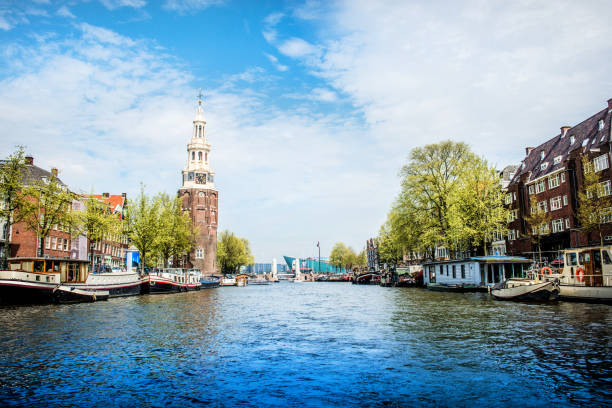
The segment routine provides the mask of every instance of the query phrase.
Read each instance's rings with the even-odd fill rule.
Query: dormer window
[[[589,141],[588,137],[587,139],[585,139],[582,143],[582,145],[583,147],[587,145]]]
[[[549,163],[545,162],[541,164],[541,170],[545,170],[547,168],[548,164]]]
[[[570,145],[573,145],[575,141],[575,136],[570,136]]]
[[[560,163],[561,163],[562,157],[563,156],[558,156],[554,158],[554,165],[556,165]]]
[[[545,156],[545,152],[543,151],[541,151],[540,154],[540,159],[543,160]]]
[[[604,121],[602,118],[600,121],[599,119],[598,125],[598,129],[599,131],[603,130],[604,126]]]
[[[525,165],[524,161],[521,165],[521,168],[524,169],[525,167]]]

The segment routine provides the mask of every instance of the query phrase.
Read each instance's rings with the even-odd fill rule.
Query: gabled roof
[[[82,197],[87,198],[94,198],[99,200],[99,201],[107,203],[111,209],[113,213],[121,211],[124,207],[125,203],[125,197],[122,195],[110,195],[106,196],[103,194],[83,194]]]
[[[25,185],[30,185],[37,181],[41,181],[48,180],[52,177],[52,173],[37,166],[27,164],[23,176],[22,183]],[[60,180],[62,179],[57,178],[58,183],[63,186],[68,187]]]
[[[580,149],[580,153],[585,153],[588,149],[597,148],[610,142],[610,119],[612,115],[611,111],[607,108],[580,123],[536,147],[523,159],[522,163],[511,182],[512,183],[518,182],[523,175],[528,174],[527,182],[529,182],[559,170],[565,166],[565,162],[571,152]],[[599,123],[600,119],[604,121],[603,129],[599,130]],[[547,163],[546,167],[542,168],[542,163]],[[557,165],[554,158],[559,158]],[[574,142],[570,143],[573,136]],[[540,158],[543,151],[544,157]]]

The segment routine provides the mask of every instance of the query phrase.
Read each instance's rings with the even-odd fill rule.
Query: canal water
[[[317,407],[324,406],[612,406],[612,306],[575,303],[539,304],[496,302],[484,294],[450,294],[410,288],[387,288],[336,283],[280,283],[275,285],[210,289],[192,293],[135,297],[88,304],[0,308],[0,406],[140,406],[144,407],[197,406]]]

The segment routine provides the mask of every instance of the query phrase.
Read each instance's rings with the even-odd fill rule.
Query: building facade
[[[576,216],[579,203],[577,194],[583,190],[583,157],[587,158],[594,171],[598,174],[603,194],[611,195],[610,149],[612,126],[612,99],[609,99],[606,108],[575,126],[563,126],[558,135],[536,147],[526,147],[526,155],[507,187],[506,205],[510,208],[507,242],[507,253],[512,254],[527,254],[538,250],[530,236],[530,227],[525,219],[536,206],[550,214],[550,221],[541,240],[542,251],[555,251],[566,248],[600,244],[596,233],[586,234],[581,230]],[[612,219],[606,221],[603,234],[607,243],[612,242]]]
[[[378,271],[380,268],[379,261],[378,244],[376,238],[371,238],[366,241],[366,248],[367,262],[368,270],[373,271]]]
[[[187,161],[182,173],[182,185],[178,192],[178,196],[182,198],[183,211],[189,211],[194,226],[198,231],[195,248],[189,255],[185,263],[189,266],[199,269],[207,276],[217,272],[216,258],[218,215],[218,192],[215,187],[214,180],[215,174],[210,165],[210,158],[211,146],[206,135],[205,128],[206,122],[203,114],[202,101],[200,97],[195,118],[193,122],[193,131],[191,139],[187,146]]]

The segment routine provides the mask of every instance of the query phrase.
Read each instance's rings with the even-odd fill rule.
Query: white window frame
[[[567,230],[571,229],[570,228],[570,222],[569,218],[565,218],[565,225]]]
[[[542,179],[535,184],[535,193],[538,194],[543,192],[546,191],[545,188],[545,184],[544,179]]]
[[[564,183],[565,181],[565,173],[561,173],[560,175],[561,183]]]
[[[562,232],[563,230],[563,219],[554,219],[556,220],[552,220],[552,231],[553,233]]]
[[[545,200],[537,203],[537,206],[540,210],[543,207],[544,212],[547,213],[548,211],[547,201]]]
[[[609,207],[604,210],[608,212],[608,213],[602,216],[602,218],[601,222],[604,223],[608,223],[612,222],[612,207]]]
[[[595,172],[598,172],[605,169],[609,168],[609,163],[608,156],[607,154],[603,154],[593,159],[593,167]]]
[[[557,196],[550,199],[550,209],[551,211],[558,210],[562,208],[562,198],[561,196]]]
[[[204,259],[204,249],[202,248],[196,248],[195,253],[195,258],[198,259]]]
[[[561,163],[562,156],[556,156],[553,161],[554,166],[555,165]]]
[[[567,195],[564,195],[563,198],[563,206],[567,206],[568,204],[568,200]]]
[[[534,185],[529,185],[528,190],[529,195],[530,195],[534,194]]]
[[[599,183],[598,188],[598,197],[604,197],[608,196],[612,194],[612,182],[609,180],[605,180],[607,181],[601,182]]]
[[[47,236],[45,240],[45,247],[46,249],[50,249],[51,247],[51,237]]]
[[[555,175],[548,178],[548,182],[549,190],[557,187],[560,185],[559,180],[558,174]]]
[[[56,237],[52,237],[51,240],[51,248],[52,250],[56,250],[57,245],[56,241]]]

